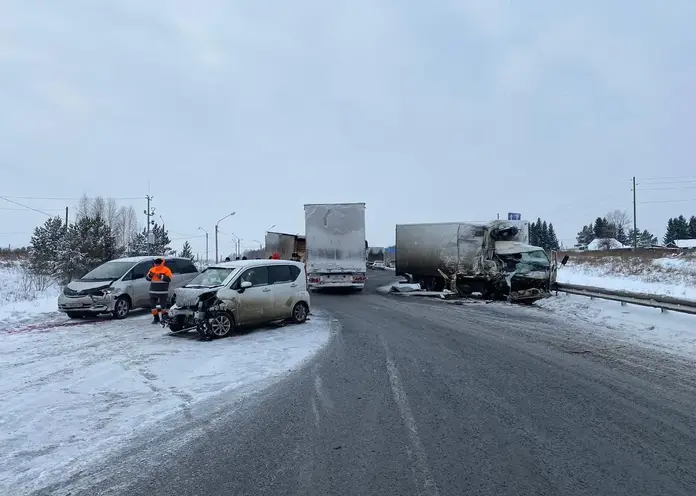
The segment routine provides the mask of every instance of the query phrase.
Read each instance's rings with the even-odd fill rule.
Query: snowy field
[[[25,271],[17,263],[6,263],[0,262],[0,332],[30,324],[40,318],[44,320],[65,320],[64,316],[57,311],[57,299],[60,289],[53,281],[45,280],[32,276]]]
[[[260,388],[274,377],[280,377],[322,347],[329,339],[329,318],[316,310],[310,321],[304,324],[267,329],[203,344],[194,339],[195,333],[182,336],[169,336],[163,328],[150,324],[151,317],[147,314],[134,315],[122,321],[106,319],[69,326],[15,329],[0,334],[0,494],[21,495],[67,478],[126,444],[140,433],[174,412],[187,410],[195,404],[224,392],[247,391]]]
[[[657,258],[645,260],[637,258],[606,257],[593,260],[584,260],[580,258],[575,262],[572,257],[567,266],[559,268],[558,277],[558,282],[564,283],[598,287],[614,290],[623,290],[644,293],[663,295],[692,300],[696,300],[696,258],[688,257]]]

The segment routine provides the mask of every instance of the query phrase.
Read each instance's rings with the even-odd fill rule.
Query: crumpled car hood
[[[205,293],[215,293],[219,290],[221,286],[218,287],[192,288],[181,287],[175,290],[175,302],[178,307],[192,307],[197,306],[198,298]]]

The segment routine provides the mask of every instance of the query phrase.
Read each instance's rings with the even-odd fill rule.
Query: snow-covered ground
[[[25,325],[40,319],[60,319],[62,315],[57,311],[57,299],[60,289],[53,281],[43,280],[39,277],[33,276],[26,271],[17,263],[6,263],[0,262],[0,332]]]
[[[558,295],[535,303],[536,307],[551,311],[559,317],[573,323],[584,322],[591,324],[588,328],[593,330],[600,337],[606,337],[672,353],[691,359],[696,359],[696,315],[671,312],[662,313],[660,309],[630,305],[622,306],[619,302],[599,299],[592,299],[582,296],[558,293]]]
[[[648,260],[637,258],[606,257],[595,259],[579,259],[575,262],[572,258],[567,266],[559,268],[558,281],[564,283],[598,287],[614,290],[624,290],[636,292],[671,296],[685,299],[696,300],[696,258],[686,257],[659,258]]]
[[[136,438],[138,434],[174,412],[186,411],[196,403],[224,392],[243,394],[285,374],[323,346],[329,338],[330,318],[316,309],[310,320],[304,324],[255,331],[251,333],[206,343],[192,339],[196,335],[170,336],[159,326],[150,325],[150,315],[137,314],[121,321],[106,319],[69,326],[19,329],[0,333],[0,484],[0,494],[21,495],[67,478]]]

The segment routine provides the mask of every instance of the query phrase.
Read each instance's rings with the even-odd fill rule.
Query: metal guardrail
[[[552,290],[578,295],[621,302],[623,304],[629,304],[648,307],[659,308],[663,311],[672,311],[696,315],[696,301],[686,300],[672,297],[642,293],[618,290],[609,290],[604,288],[584,286],[570,284],[556,283]]]

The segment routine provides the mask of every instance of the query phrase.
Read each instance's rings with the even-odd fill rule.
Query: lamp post
[[[240,250],[241,252],[241,245],[240,247],[241,242],[241,238],[239,238],[236,234],[232,233],[231,234],[235,239],[235,256],[237,257],[241,257]]]
[[[221,218],[215,225],[215,255],[216,263],[220,262],[219,261],[218,252],[218,239],[219,225],[221,221],[229,217],[234,216],[236,212],[233,212]]]
[[[266,232],[264,233],[267,233],[277,225],[274,225],[276,224],[272,225],[264,231]]]
[[[208,245],[209,238],[209,232],[201,227],[198,227],[198,230],[204,231],[205,235],[205,240],[206,260],[206,265],[209,264],[209,249],[208,251],[209,243]]]

